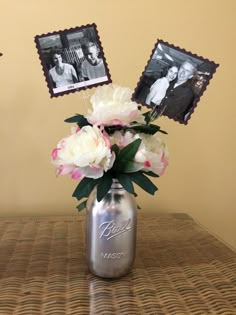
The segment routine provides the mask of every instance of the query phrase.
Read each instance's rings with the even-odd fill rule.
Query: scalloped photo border
[[[40,35],[36,35],[34,39],[46,81],[51,97],[56,97],[71,93],[76,92],[97,86],[111,83],[112,81],[98,32],[96,24],[94,23],[73,28],[62,30]],[[92,42],[96,50],[100,60],[99,67],[93,67],[83,52],[83,48],[88,42],[91,46]],[[60,54],[63,63],[66,64],[66,70],[62,73],[57,72],[53,60],[53,56]],[[62,80],[62,74],[69,76],[70,82]],[[84,76],[86,72],[87,77]]]
[[[214,62],[166,42],[162,40],[158,40],[154,48],[151,53],[151,55],[136,87],[132,96],[132,100],[151,109],[156,113],[156,117],[163,115],[182,124],[187,124],[201,97],[206,89],[216,70],[219,65]],[[188,80],[178,86],[176,83],[180,67],[182,66],[182,75],[186,65],[188,63],[186,71],[189,71],[189,62],[194,68],[194,72]],[[162,80],[167,74],[170,67],[175,73],[168,77],[169,83],[166,79]],[[177,69],[172,68],[174,65]],[[150,101],[155,99],[155,102]]]

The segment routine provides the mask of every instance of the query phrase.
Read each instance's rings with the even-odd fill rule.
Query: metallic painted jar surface
[[[99,202],[96,200],[96,187],[89,197],[87,203],[86,230],[86,256],[89,269],[95,275],[106,278],[115,278],[120,277],[128,273],[132,267],[135,258],[136,238],[137,208],[135,198],[122,187],[117,180],[113,180],[111,188],[105,197]]]

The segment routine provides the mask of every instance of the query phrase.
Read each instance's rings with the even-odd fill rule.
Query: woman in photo
[[[71,64],[65,63],[64,63],[62,59],[62,55],[60,51],[53,51],[52,54],[52,59],[55,66],[49,70],[49,74],[54,87],[55,88],[61,87],[73,84],[78,82],[78,78],[76,72],[74,68]]]
[[[155,81],[150,88],[150,91],[147,96],[145,103],[148,105],[156,106],[160,105],[161,102],[164,97],[165,97],[166,93],[167,90],[170,84],[170,82],[176,79],[178,73],[178,69],[177,66],[172,66],[168,71],[165,77],[160,78]]]

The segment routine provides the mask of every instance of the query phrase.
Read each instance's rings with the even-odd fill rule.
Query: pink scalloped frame
[[[43,71],[47,85],[51,98],[61,96],[72,93],[79,92],[82,90],[89,89],[97,86],[111,83],[112,81],[110,73],[102,45],[99,34],[97,29],[97,25],[94,23],[88,24],[68,29],[52,32],[45,34],[40,35],[36,35],[34,39]],[[100,56],[102,58],[105,69],[106,76],[102,78],[97,78],[97,80],[80,81],[80,82],[70,85],[68,88],[66,85],[64,91],[55,92],[55,86],[54,88],[49,75],[49,70],[43,53],[43,49],[40,44],[40,39],[44,39],[53,35],[59,35],[63,34],[64,35],[73,33],[78,32],[82,32],[89,28],[95,33],[93,34],[96,39],[96,43],[99,48]],[[61,46],[64,48],[66,47]]]
[[[142,96],[141,98],[142,89],[147,89],[147,83],[145,83],[148,71],[150,68],[150,63],[154,55],[157,50],[159,44],[165,46],[181,56],[186,55],[186,59],[192,59],[192,61],[204,62],[205,66],[208,65],[209,69],[208,77],[202,86],[200,92],[194,98],[187,113],[186,112],[187,118],[182,120],[169,116],[164,113],[162,114],[169,118],[182,124],[187,125],[201,97],[207,88],[219,64],[197,55],[179,47],[168,43],[162,40],[158,40],[155,45],[152,51],[149,59],[146,65],[144,70],[141,75],[136,87],[132,96],[132,100],[140,104],[149,108],[153,109],[153,106],[146,104]],[[174,62],[176,64],[176,60],[170,55]],[[185,60],[183,59],[182,63]],[[149,87],[150,89],[151,83]]]

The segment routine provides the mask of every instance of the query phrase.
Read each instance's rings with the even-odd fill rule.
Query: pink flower
[[[151,167],[151,163],[149,161],[145,161],[144,164],[145,167]]]
[[[82,177],[97,178],[101,177],[106,171],[112,167],[115,158],[115,154],[110,149],[111,144],[107,134],[102,132],[97,126],[85,126],[79,130],[74,130],[70,136],[62,139],[52,153],[52,162],[57,168],[57,175],[64,175],[70,173],[73,179],[81,179]]]
[[[57,156],[59,150],[61,150],[61,148],[55,148],[52,152],[52,159],[55,160],[56,160]]]
[[[144,122],[144,118],[139,112],[137,103],[131,100],[132,90],[128,88],[122,87],[112,84],[98,87],[95,93],[91,98],[91,102],[93,107],[93,111],[90,110],[86,117],[88,121],[92,124],[97,125],[117,125],[124,126],[129,125],[132,121]]]
[[[143,139],[136,154],[133,161],[132,169],[129,164],[129,170],[126,172],[135,172],[140,170],[147,171],[151,171],[155,173],[160,176],[163,175],[165,170],[168,165],[168,151],[166,146],[162,140],[156,135],[158,134],[153,135],[143,134],[145,133],[134,134],[129,131],[125,132],[116,131],[113,135],[111,139],[113,144],[117,144],[120,149],[124,148],[126,146],[130,143],[137,139]]]

